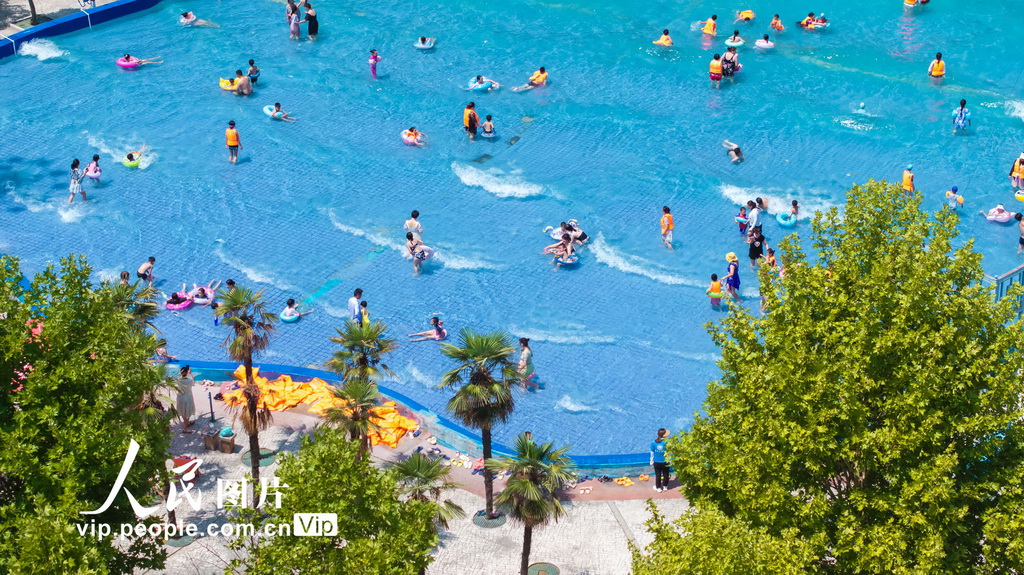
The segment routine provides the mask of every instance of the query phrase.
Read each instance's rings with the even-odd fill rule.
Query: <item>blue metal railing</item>
[[[1024,284],[1024,263],[1010,271],[998,276],[991,276],[987,274],[985,276],[988,281],[992,282],[995,288],[995,296],[997,300],[1001,299],[1007,295],[1010,288],[1013,284]],[[1024,296],[1017,297],[1017,311],[1018,315],[1024,312]]]

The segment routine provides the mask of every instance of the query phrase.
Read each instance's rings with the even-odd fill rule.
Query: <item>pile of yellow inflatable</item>
[[[345,408],[345,403],[333,395],[331,385],[317,378],[307,382],[296,382],[288,375],[283,375],[272,381],[259,375],[259,368],[254,368],[254,378],[262,393],[262,402],[267,409],[274,411],[281,411],[295,407],[302,403],[307,404],[310,412],[322,416],[329,408]],[[395,402],[389,401],[373,409],[374,422],[379,426],[379,430],[369,435],[373,445],[384,444],[394,448],[405,434],[418,429],[418,424],[413,420],[398,413]],[[243,392],[241,388],[223,393],[224,402],[231,407],[243,403]],[[232,375],[241,383],[245,380],[244,367],[240,365]]]

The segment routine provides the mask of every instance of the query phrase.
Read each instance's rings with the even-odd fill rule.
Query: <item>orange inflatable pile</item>
[[[345,402],[335,397],[330,384],[318,378],[308,382],[294,382],[289,375],[283,375],[272,381],[260,376],[258,368],[254,368],[254,378],[261,391],[265,407],[273,411],[281,411],[295,407],[302,403],[309,405],[309,412],[322,416],[329,408],[345,408]],[[374,421],[380,429],[370,434],[372,445],[384,444],[394,448],[405,434],[418,429],[418,424],[413,420],[400,414],[397,410],[395,402],[389,401],[373,409]],[[228,406],[235,406],[244,402],[243,392],[240,388],[223,393],[223,399]],[[243,366],[239,366],[232,375],[241,383],[245,378]]]

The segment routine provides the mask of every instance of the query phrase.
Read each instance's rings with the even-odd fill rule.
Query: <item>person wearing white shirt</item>
[[[422,224],[418,221],[419,213],[416,209],[411,212],[411,218],[406,221],[403,228],[405,232],[412,232],[417,240],[422,240]]]
[[[354,290],[353,295],[348,301],[348,305],[347,306],[350,320],[353,321],[360,322],[361,320],[360,300],[363,292],[364,291],[358,288]]]

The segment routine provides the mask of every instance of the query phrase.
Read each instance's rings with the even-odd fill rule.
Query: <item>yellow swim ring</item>
[[[1017,190],[1015,193],[1015,198],[1019,201],[1020,201],[1024,202],[1024,190]]]
[[[235,84],[235,80],[228,80],[220,77],[219,83],[222,90],[231,91],[235,90],[236,88]]]

